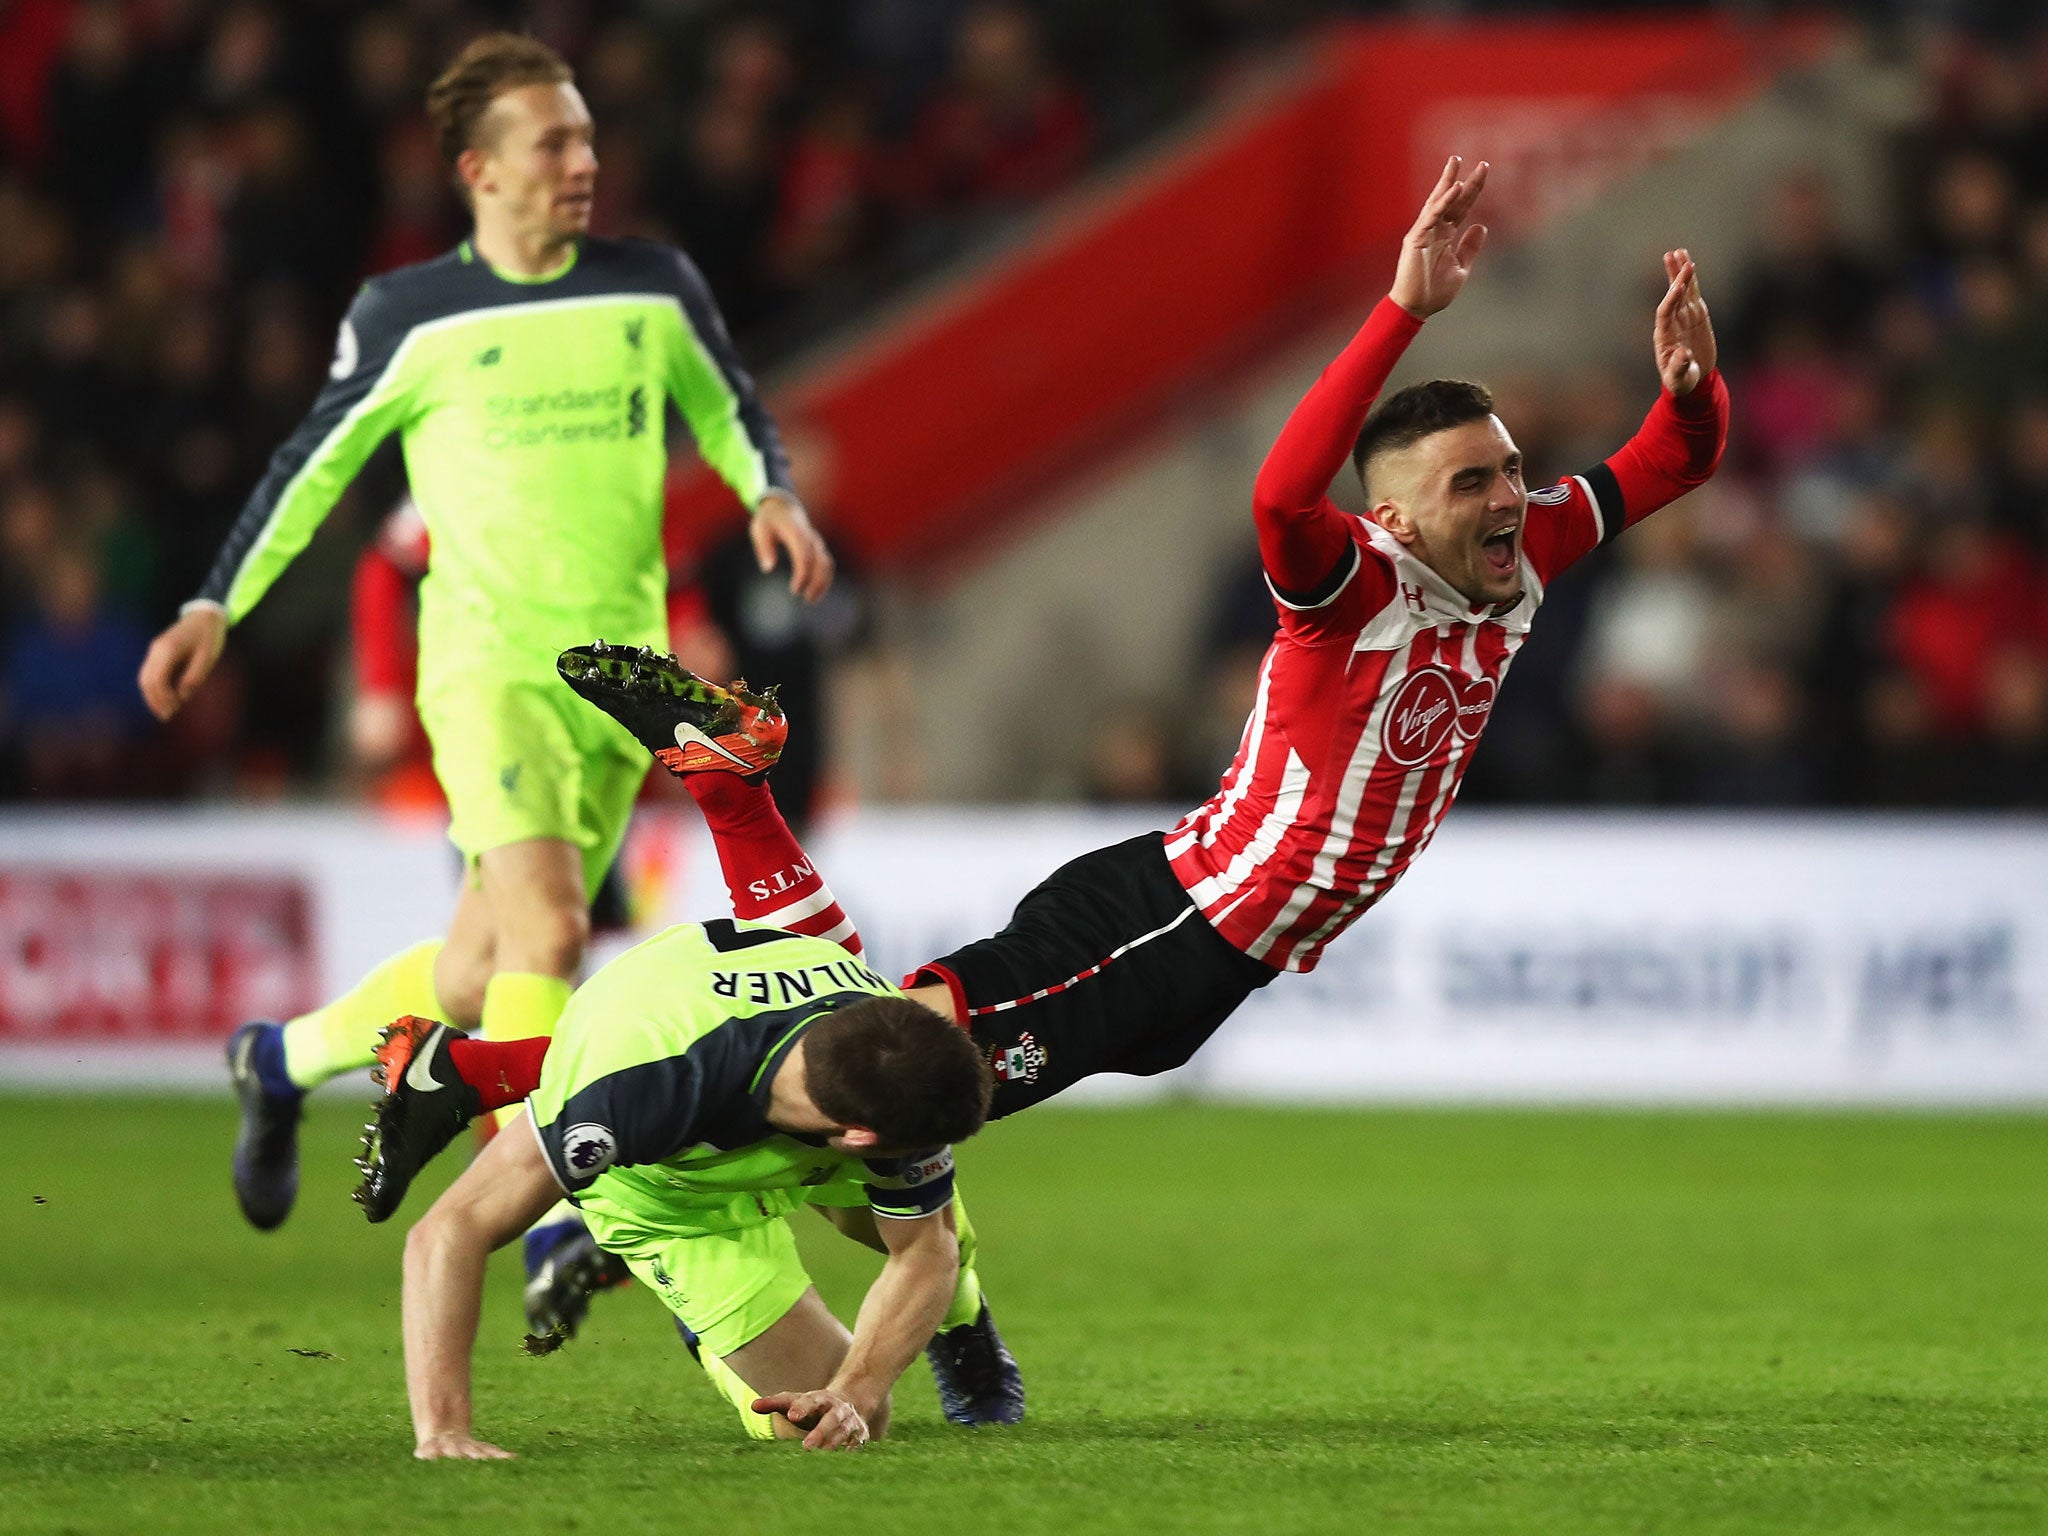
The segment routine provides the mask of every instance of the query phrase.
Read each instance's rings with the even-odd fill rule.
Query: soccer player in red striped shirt
[[[967,1026],[997,1069],[996,1115],[1013,1112],[1099,1070],[1149,1074],[1181,1064],[1250,993],[1284,971],[1310,971],[1327,944],[1392,887],[1447,813],[1503,679],[1551,582],[1578,558],[1709,478],[1724,447],[1729,403],[1694,265],[1684,249],[1664,254],[1669,285],[1656,312],[1652,341],[1662,392],[1634,437],[1603,463],[1532,494],[1524,486],[1522,456],[1482,385],[1437,379],[1400,390],[1372,411],[1386,377],[1427,320],[1458,297],[1486,238],[1470,218],[1488,172],[1452,157],[1403,243],[1391,291],[1291,414],[1254,484],[1254,521],[1279,623],[1239,750],[1216,795],[1172,828],[1078,858],[1025,898],[1005,931],[921,968],[912,992]],[[1362,520],[1336,508],[1326,492],[1348,457],[1362,480],[1370,510]]]
[[[1003,931],[920,967],[905,987],[970,1032],[996,1072],[993,1118],[1018,1111],[1100,1071],[1148,1075],[1182,1064],[1251,992],[1285,971],[1312,970],[1323,948],[1392,887],[1447,813],[1503,679],[1551,582],[1577,559],[1709,478],[1723,453],[1729,408],[1710,321],[1688,251],[1664,253],[1668,287],[1655,313],[1652,348],[1662,391],[1635,435],[1605,462],[1532,494],[1524,486],[1521,454],[1482,385],[1437,379],[1401,390],[1372,410],[1386,377],[1427,320],[1458,297],[1486,238],[1470,217],[1488,172],[1452,157],[1403,243],[1391,291],[1293,412],[1261,469],[1253,494],[1260,549],[1279,620],[1240,748],[1215,797],[1173,826],[1079,857],[1026,895]],[[674,661],[645,657],[647,673],[671,679],[641,693],[581,688],[686,778],[707,816],[739,918],[842,936],[852,926],[781,820],[760,774],[689,747],[691,725],[647,709],[676,696]],[[521,1060],[480,1041],[433,1067],[484,1088],[487,1107],[521,1097],[538,1075],[538,1040]],[[1349,457],[1371,508],[1362,520],[1336,508],[1326,490]],[[405,1116],[388,1100],[379,1117],[401,1127]]]

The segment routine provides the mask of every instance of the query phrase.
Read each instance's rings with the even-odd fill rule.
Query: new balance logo
[[[624,328],[626,341],[629,347],[636,351],[641,350],[645,323],[643,318],[634,318],[626,320]]]
[[[477,353],[474,360],[475,367],[488,367],[495,366],[502,358],[502,347],[494,345]]]

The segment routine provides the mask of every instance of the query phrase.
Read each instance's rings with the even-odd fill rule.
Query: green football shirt
[[[802,1203],[805,1190],[849,1174],[862,1178],[876,1214],[905,1220],[932,1214],[951,1202],[954,1172],[950,1148],[933,1149],[910,1157],[865,1159],[777,1129],[765,1118],[773,1076],[809,1026],[830,1013],[868,997],[901,995],[896,988],[831,941],[721,920],[670,928],[617,957],[576,990],[560,1021],[528,1110],[554,1177],[573,1198],[588,1193],[652,1225],[699,1232],[778,1216]]]
[[[300,551],[377,445],[396,433],[431,542],[430,568],[420,593],[420,668],[423,692],[435,680],[476,673],[551,678],[558,651],[599,638],[642,644],[664,640],[667,575],[662,539],[667,410],[672,402],[706,460],[749,509],[770,486],[788,487],[780,441],[739,362],[700,274],[681,252],[649,241],[585,239],[562,271],[530,281],[506,277],[464,244],[445,256],[370,279],[342,322],[329,379],[304,422],[276,452],[238,519],[200,594],[238,622]]]

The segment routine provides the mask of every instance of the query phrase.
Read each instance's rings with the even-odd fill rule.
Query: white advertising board
[[[1253,998],[1188,1067],[1164,1080],[1103,1079],[1086,1097],[1165,1091],[1309,1102],[1385,1099],[1765,1103],[2048,1103],[2048,822],[1974,819],[1535,816],[1461,811],[1393,895],[1330,948],[1316,973],[1283,976]],[[67,870],[131,879],[298,878],[306,889],[314,977],[323,996],[445,920],[455,885],[454,859],[433,831],[336,811],[0,820],[0,1082],[217,1080],[217,1058],[189,1015],[154,1028],[143,1013],[149,969],[122,958],[135,926],[98,938],[49,931],[78,913],[5,898]],[[1160,824],[1157,815],[900,809],[848,818],[814,837],[811,850],[884,971],[901,971],[1000,927],[1015,899],[1068,857]],[[703,829],[686,809],[643,812],[626,856],[629,881],[654,925],[727,908]],[[258,977],[277,996],[293,973],[283,957],[259,964],[212,960],[216,973]],[[77,1007],[78,994],[118,990],[95,972],[125,978],[126,1011]]]

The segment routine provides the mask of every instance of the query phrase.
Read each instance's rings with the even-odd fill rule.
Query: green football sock
[[[434,962],[444,944],[438,939],[422,942],[382,962],[348,993],[323,1007],[287,1022],[282,1030],[286,1070],[295,1085],[308,1089],[344,1072],[365,1067],[372,1062],[380,1031],[396,1018],[409,1014],[435,1018],[440,1011],[433,980]]]
[[[725,1361],[700,1345],[698,1351],[698,1362],[714,1385],[738,1411],[745,1432],[751,1439],[772,1441],[776,1438],[774,1416],[753,1412],[752,1403],[759,1394],[742,1380]]]
[[[551,1036],[572,991],[569,980],[541,973],[499,972],[487,981],[481,1012],[480,1031],[484,1038],[495,1041]]]
[[[952,1305],[938,1326],[941,1331],[973,1322],[978,1317],[983,1300],[981,1288],[974,1265],[977,1244],[973,1228],[957,1189],[952,1203],[960,1252],[960,1270]]]

